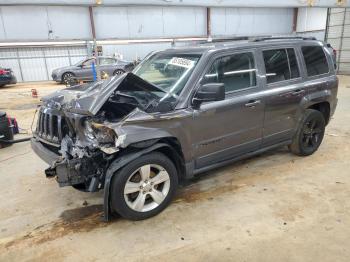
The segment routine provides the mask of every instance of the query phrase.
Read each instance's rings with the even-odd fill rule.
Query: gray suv
[[[32,142],[32,149],[51,166],[45,172],[48,177],[55,177],[60,186],[71,186],[82,191],[93,192],[104,189],[104,213],[107,221],[114,211],[127,219],[138,220],[148,218],[161,212],[171,201],[179,183],[204,172],[273,148],[288,146],[291,151],[300,156],[312,155],[321,144],[327,125],[336,108],[338,81],[335,73],[331,50],[322,42],[306,38],[280,39],[269,38],[225,43],[211,43],[194,47],[178,48],[152,53],[130,73],[116,76],[105,81],[66,89],[45,97],[39,113],[37,125]]]
[[[52,79],[57,82],[62,83],[73,83],[79,81],[93,81],[93,73],[92,64],[95,63],[96,65],[96,58],[91,57],[78,62],[72,66],[68,66],[55,69],[52,72]],[[117,59],[113,57],[98,57],[100,66],[101,73],[110,76],[120,75],[128,71],[127,67],[129,66],[131,62]]]

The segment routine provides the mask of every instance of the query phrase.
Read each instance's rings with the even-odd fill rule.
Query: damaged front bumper
[[[66,159],[60,162],[55,163],[55,166],[50,168],[45,171],[47,177],[55,177],[60,187],[69,186],[76,187],[84,191],[90,192],[94,192],[98,191],[103,188],[104,178],[104,170],[96,165],[93,159],[85,158],[80,159],[74,159],[68,160]]]
[[[59,160],[60,156],[57,154],[46,148],[38,139],[34,138],[32,138],[31,141],[31,146],[34,152],[44,161],[48,164],[51,165],[58,160]]]
[[[44,171],[47,177],[55,177],[60,187],[69,186],[77,187],[83,191],[94,192],[103,188],[105,172],[104,167],[106,160],[103,158],[102,153],[98,153],[90,157],[77,158],[67,159],[53,152],[44,146],[43,143],[34,137],[31,140],[31,147],[36,154],[50,166],[50,167]]]

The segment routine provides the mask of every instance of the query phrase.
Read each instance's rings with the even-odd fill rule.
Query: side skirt
[[[265,147],[256,151],[250,152],[234,158],[217,163],[210,165],[204,167],[199,169],[195,169],[193,172],[193,175],[195,175],[214,169],[227,165],[231,163],[236,162],[240,160],[254,156],[270,150],[291,144],[292,142],[291,140],[287,140],[287,141],[282,142],[271,146]]]

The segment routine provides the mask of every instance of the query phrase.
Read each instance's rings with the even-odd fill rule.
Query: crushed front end
[[[153,108],[149,105],[153,97],[143,89],[158,90],[153,86],[133,74],[129,73],[106,81],[64,89],[42,99],[43,103],[38,112],[36,129],[33,131],[32,148],[50,166],[45,172],[48,177],[55,177],[60,186],[72,186],[78,189],[91,192],[97,191],[103,188],[106,171],[112,161],[120,155],[119,149],[126,146],[124,142],[126,135],[121,131],[116,131],[129,116],[142,112],[139,108]],[[139,99],[129,94],[125,94],[126,90],[146,92]]]
[[[113,158],[113,154],[119,150],[115,146],[117,137],[113,130],[101,123],[96,122],[90,117],[82,115],[68,113],[57,109],[42,106],[39,111],[37,125],[32,141],[32,149],[44,160],[51,166],[45,172],[47,177],[55,177],[60,186],[72,186],[85,191],[93,192],[103,188],[106,169],[109,165],[109,161]]]

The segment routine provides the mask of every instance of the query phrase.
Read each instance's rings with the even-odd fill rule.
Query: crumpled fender
[[[138,158],[143,155],[151,152],[157,149],[164,147],[170,147],[168,144],[164,143],[158,143],[146,148],[141,150],[135,153],[135,152],[128,154],[125,155],[118,158],[111,164],[106,173],[104,189],[104,220],[107,222],[111,220],[112,214],[110,206],[110,185],[113,178],[116,172],[117,171],[132,161]]]

